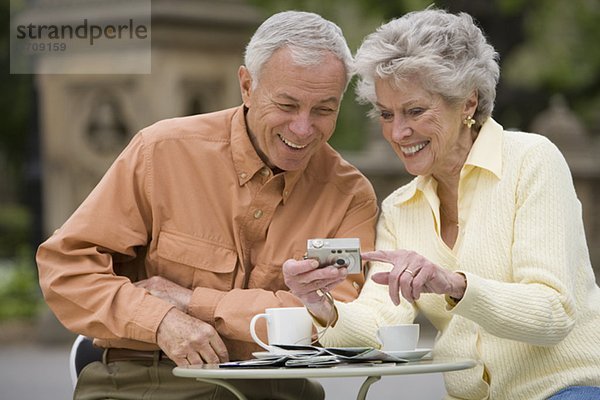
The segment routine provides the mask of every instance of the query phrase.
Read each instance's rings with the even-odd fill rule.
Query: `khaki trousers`
[[[107,364],[99,361],[90,363],[80,373],[74,395],[74,400],[120,399],[125,400],[197,400],[201,399],[220,400],[237,400],[235,396],[225,388],[187,378],[176,377],[171,373],[176,364],[169,360],[153,361],[115,361]],[[319,383],[307,379],[257,380],[248,380],[237,379],[227,381],[235,386],[251,400],[298,400],[302,399],[321,400],[325,398],[324,390]]]

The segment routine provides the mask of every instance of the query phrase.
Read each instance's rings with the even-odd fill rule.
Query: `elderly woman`
[[[346,269],[331,267],[317,269],[315,260],[289,260],[283,265],[287,285],[307,306],[321,329],[321,344],[329,346],[379,346],[375,336],[379,326],[411,322],[419,311],[439,330],[433,351],[434,357],[467,358],[479,360],[477,367],[444,375],[449,399],[530,399],[600,398],[600,354],[600,290],[594,279],[583,229],[581,210],[567,164],[557,148],[542,135],[507,131],[491,118],[499,72],[497,54],[468,14],[454,14],[432,9],[409,14],[385,24],[366,38],[356,55],[356,66],[359,76],[358,97],[373,104],[385,137],[407,169],[416,178],[384,199],[377,231],[377,251],[363,254],[364,260],[371,261],[369,280],[357,300],[347,304],[327,302],[320,289],[329,290],[345,278]],[[328,321],[334,325],[323,330]]]

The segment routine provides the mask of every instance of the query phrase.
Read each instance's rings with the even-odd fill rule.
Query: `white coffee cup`
[[[275,352],[277,349],[270,345],[276,344],[295,345],[310,345],[313,326],[312,319],[305,307],[285,307],[281,308],[267,308],[264,313],[255,315],[251,320],[250,325],[250,332],[254,341],[269,352]],[[267,332],[268,344],[261,340],[256,332],[256,322],[261,318],[265,318],[267,325]]]
[[[377,337],[382,346],[382,350],[387,351],[410,351],[415,350],[418,342],[420,328],[419,324],[399,324],[401,325],[381,326],[377,332]]]

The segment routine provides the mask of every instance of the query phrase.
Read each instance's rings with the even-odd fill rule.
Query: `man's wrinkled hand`
[[[192,290],[188,289],[160,276],[156,276],[133,283],[137,286],[145,289],[152,295],[162,299],[174,305],[180,311],[187,313],[192,294]]]
[[[199,364],[217,364],[223,362],[229,361],[229,357],[227,349],[224,343],[215,328],[207,323],[192,317],[174,308],[166,314],[158,328],[157,335],[157,343],[166,355],[179,366]]]
[[[344,267],[338,268],[331,266],[320,268],[318,262],[310,259],[297,261],[299,260],[290,259],[283,263],[283,271],[285,283],[289,288],[291,293],[300,299],[322,326],[334,321],[337,315],[333,305],[327,301],[323,292],[328,292],[347,278],[347,268]]]
[[[317,291],[329,291],[346,279],[347,275],[347,268],[338,268],[331,266],[322,268],[318,268],[319,264],[316,260],[309,259],[305,260],[298,260],[290,259],[284,262],[283,267],[284,280],[290,291],[306,305],[322,302],[322,294]]]

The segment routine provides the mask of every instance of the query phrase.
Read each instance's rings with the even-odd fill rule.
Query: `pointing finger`
[[[389,256],[386,251],[381,250],[377,250],[379,251],[374,251],[361,253],[361,256],[363,260],[368,261],[370,261],[391,262]]]
[[[372,275],[371,278],[373,281],[379,284],[383,284],[387,285],[389,280],[389,277],[390,273],[388,272],[379,272]]]

